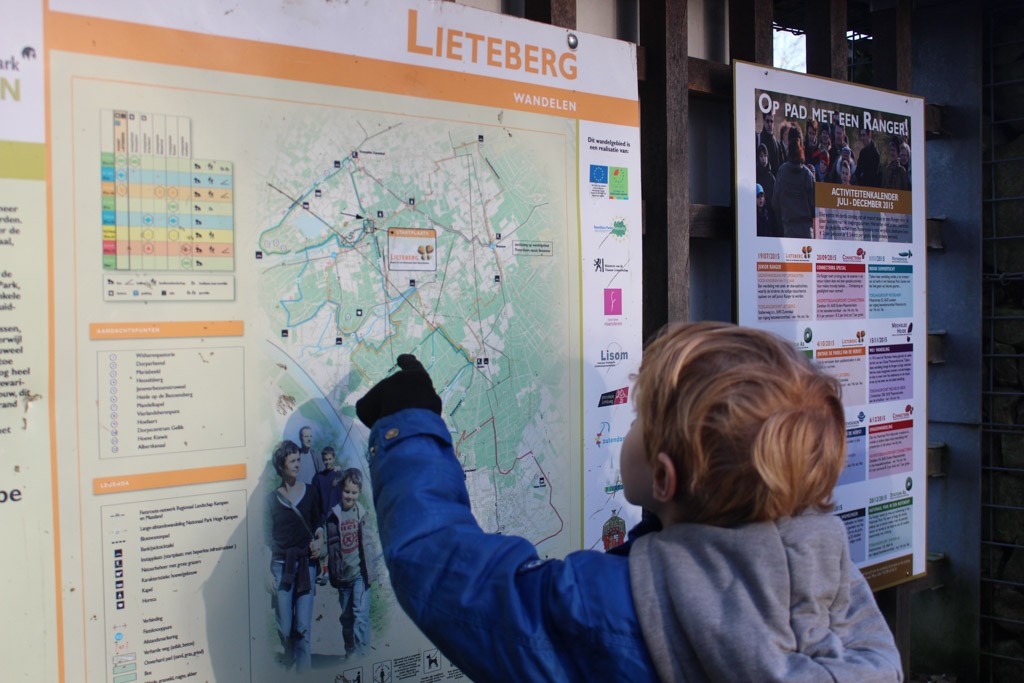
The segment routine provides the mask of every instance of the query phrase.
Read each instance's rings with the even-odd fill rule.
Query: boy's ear
[[[674,460],[667,453],[659,452],[652,464],[652,497],[659,503],[668,503],[674,498],[677,487],[677,474]]]

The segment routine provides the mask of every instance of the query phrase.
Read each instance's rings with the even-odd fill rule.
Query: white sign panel
[[[631,418],[630,377],[640,363],[641,293],[639,116],[634,46],[448,3],[430,2],[53,2],[15,9],[26,18],[16,49],[32,44],[50,87],[38,97],[25,81],[20,94],[36,103],[6,137],[35,143],[36,177],[28,184],[0,179],[0,216],[35,226],[10,246],[2,281],[22,284],[23,303],[0,339],[0,358],[16,358],[6,382],[22,382],[3,423],[19,453],[32,452],[34,469],[0,480],[0,514],[16,496],[22,518],[2,518],[9,557],[0,577],[17,636],[11,680],[108,681],[216,680],[277,682],[308,666],[315,680],[450,680],[463,676],[420,635],[398,606],[379,553],[363,557],[374,580],[365,594],[342,594],[319,570],[309,593],[282,594],[277,540],[294,515],[275,516],[273,451],[290,440],[301,450],[300,477],[329,497],[349,470],[358,471],[368,530],[377,533],[366,456],[368,431],[355,417],[354,404],[408,352],[417,354],[433,377],[479,523],[488,531],[524,536],[546,557],[620,544],[639,514],[623,501],[617,455]],[[285,621],[310,635],[310,654],[301,658],[277,635]],[[42,568],[25,584],[25,563]],[[368,607],[353,625],[355,600]]]
[[[926,464],[926,305],[923,99],[754,65],[738,63],[735,67],[736,164],[739,322],[766,329],[790,340],[842,383],[847,422],[847,463],[835,491],[836,514],[845,521],[853,559],[875,588],[898,583],[925,572]]]

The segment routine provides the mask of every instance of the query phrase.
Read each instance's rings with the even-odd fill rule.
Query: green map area
[[[569,549],[570,458],[578,427],[570,381],[570,335],[577,324],[578,266],[574,208],[567,199],[576,186],[568,164],[575,158],[575,134],[570,122],[553,122],[560,130],[546,131],[336,109],[321,111],[311,108],[290,119],[269,148],[279,150],[268,169],[255,169],[266,176],[259,239],[259,299],[278,346],[308,379],[337,416],[341,453],[365,450],[366,431],[354,419],[354,403],[377,381],[394,370],[398,354],[413,353],[425,364],[443,401],[443,414],[464,467],[475,514],[485,530],[522,535],[547,552],[562,554]]]

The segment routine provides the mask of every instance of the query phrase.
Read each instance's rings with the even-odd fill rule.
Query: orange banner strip
[[[210,70],[212,63],[220,71],[279,79],[307,82],[538,113],[583,120],[639,127],[639,102],[632,100],[523,83],[510,79],[502,79],[301,48],[129,23],[54,12],[49,12],[46,28],[47,47],[51,49]]]
[[[779,262],[774,261],[770,262],[757,262],[756,266],[756,270],[760,272],[811,272],[813,267],[812,263],[786,262]]]
[[[852,186],[820,182],[815,185],[815,204],[816,208],[840,209],[898,214],[912,214],[912,191],[879,188],[863,186]]]
[[[91,340],[116,339],[177,338],[202,337],[238,337],[244,335],[244,322],[239,320],[227,320],[225,321],[192,321],[172,322],[162,321],[150,322],[90,323],[89,330]]]
[[[245,479],[247,475],[246,464],[236,464],[183,470],[134,474],[122,476],[95,478],[93,482],[93,493],[97,495],[164,488]]]
[[[843,347],[845,348],[821,349],[816,352],[817,359],[841,358],[846,357],[866,356],[866,349],[863,347]]]

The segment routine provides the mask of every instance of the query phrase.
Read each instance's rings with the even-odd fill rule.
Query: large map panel
[[[106,619],[85,625],[100,634],[114,628],[120,639],[108,642],[108,662],[137,653],[155,674],[180,670],[182,662],[152,644],[149,631],[130,627],[159,617],[162,638],[189,631],[189,642],[215,641],[220,647],[188,650],[197,670],[228,671],[245,651],[251,680],[277,680],[287,662],[275,631],[275,613],[268,593],[270,557],[266,502],[276,484],[270,453],[283,439],[310,446],[320,468],[325,447],[333,449],[338,469],[359,468],[364,478],[360,500],[374,522],[365,450],[368,431],[355,419],[354,404],[374,383],[394,370],[398,353],[416,353],[434,379],[480,525],[489,531],[525,536],[546,556],[561,556],[580,546],[578,369],[568,350],[579,347],[579,245],[571,192],[575,189],[576,126],[574,120],[437,102],[424,104],[400,96],[207,73],[100,58],[55,59],[57,75],[75,72],[66,101],[71,140],[58,177],[75,187],[73,218],[76,250],[94,256],[78,262],[76,273],[83,292],[114,286],[103,262],[104,227],[82,218],[103,212],[105,131],[112,111],[141,111],[164,120],[187,120],[192,154],[231,167],[234,263],[228,274],[185,273],[180,294],[164,271],[139,269],[115,281],[125,297],[103,296],[108,305],[160,306],[160,316],[194,318],[196,304],[210,307],[210,318],[243,318],[245,340],[199,350],[198,368],[179,349],[170,360],[158,340],[100,343],[101,372],[79,368],[85,393],[106,392],[108,357],[146,359],[119,383],[121,401],[104,404],[100,422],[83,426],[83,441],[95,439],[116,457],[172,456],[183,466],[244,459],[248,466],[248,509],[233,522],[201,517],[208,544],[226,557],[194,574],[198,588],[230,581],[220,573],[248,566],[249,620],[233,636],[215,635],[220,623],[216,598],[195,606],[176,623],[169,605],[132,590],[131,566],[144,566],[148,577],[188,581],[191,570],[173,572],[180,559],[159,544],[126,549],[116,558],[123,570],[115,600],[95,599]],[[427,674],[427,644],[396,606],[380,556],[371,558],[380,574],[371,592],[371,651],[346,658],[337,589],[317,585],[312,631],[314,669],[344,673],[409,670]],[[82,514],[88,518],[126,508],[157,541],[168,514],[187,514],[173,502],[149,504],[151,493],[125,493],[118,498],[130,507],[102,508],[98,499],[83,499]],[[181,174],[190,184],[166,182],[182,194],[207,191],[205,178],[215,174],[191,156]],[[145,418],[146,444],[118,432],[130,398]],[[194,206],[186,226],[192,249],[204,249],[205,214]],[[202,405],[218,427],[210,432],[186,415]],[[233,384],[231,405],[214,406],[211,391]],[[185,432],[207,435],[230,447],[212,450],[197,436],[175,439]],[[229,352],[244,369],[224,375]],[[144,382],[147,394],[127,396],[125,387]],[[221,418],[231,412],[247,416],[232,421],[231,433]],[[168,434],[153,451],[149,433]],[[101,586],[110,578],[97,572],[90,580]],[[131,317],[146,317],[146,311],[119,309]]]

